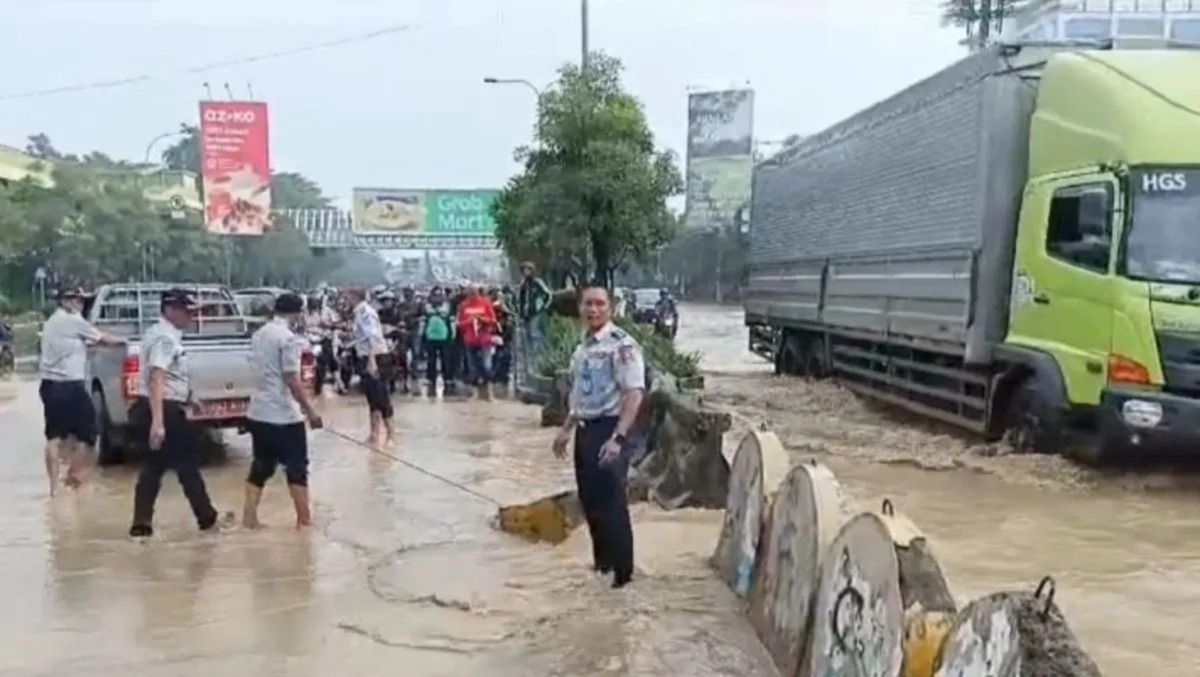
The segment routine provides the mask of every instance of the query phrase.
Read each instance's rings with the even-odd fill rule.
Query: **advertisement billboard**
[[[743,220],[749,218],[745,211],[749,206],[753,168],[753,90],[742,89],[690,94],[689,99],[687,178],[685,227],[689,229],[721,229],[738,225],[739,211]]]
[[[356,188],[353,192],[353,208],[356,230],[361,232],[442,235],[494,235],[495,223],[490,214],[490,208],[500,191],[490,189],[468,190],[439,190]]]
[[[267,111],[266,103],[242,101],[205,101],[200,103],[200,147],[205,221],[207,229],[214,233],[234,235],[260,235],[270,228],[271,193]]]

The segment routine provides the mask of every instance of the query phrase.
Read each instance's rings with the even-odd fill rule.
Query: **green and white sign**
[[[490,208],[500,191],[487,189],[473,190],[428,190],[363,188],[353,191],[353,210],[356,230],[360,232],[442,235],[494,235],[495,223],[490,214]]]

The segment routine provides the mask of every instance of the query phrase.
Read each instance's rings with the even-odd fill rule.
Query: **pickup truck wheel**
[[[98,386],[93,389],[92,396],[92,402],[96,419],[96,443],[97,463],[102,466],[120,464],[124,459],[123,449],[109,417],[105,398],[102,390]]]
[[[1063,435],[1063,417],[1038,387],[1036,379],[1028,378],[1014,391],[1008,405],[1005,429],[1005,436],[1017,453],[1056,454],[1060,452]]]

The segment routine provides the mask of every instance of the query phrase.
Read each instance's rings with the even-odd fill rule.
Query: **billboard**
[[[208,230],[219,234],[242,235],[260,235],[270,227],[271,194],[267,110],[266,103],[242,101],[205,101],[200,103],[200,146],[205,222]]]
[[[356,230],[361,232],[439,235],[494,235],[495,223],[490,214],[490,208],[500,191],[491,189],[469,190],[435,190],[356,188],[353,192],[353,210]]]
[[[696,93],[689,95],[687,178],[685,227],[689,229],[723,229],[738,224],[739,211],[743,219],[747,220],[753,170],[753,90],[741,89],[723,91]]]

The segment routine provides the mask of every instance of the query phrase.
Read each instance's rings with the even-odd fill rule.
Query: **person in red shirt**
[[[468,295],[458,307],[457,323],[468,357],[469,377],[476,385],[482,398],[491,399],[492,362],[499,325],[492,300],[485,295],[481,287],[473,286],[468,290]]]

